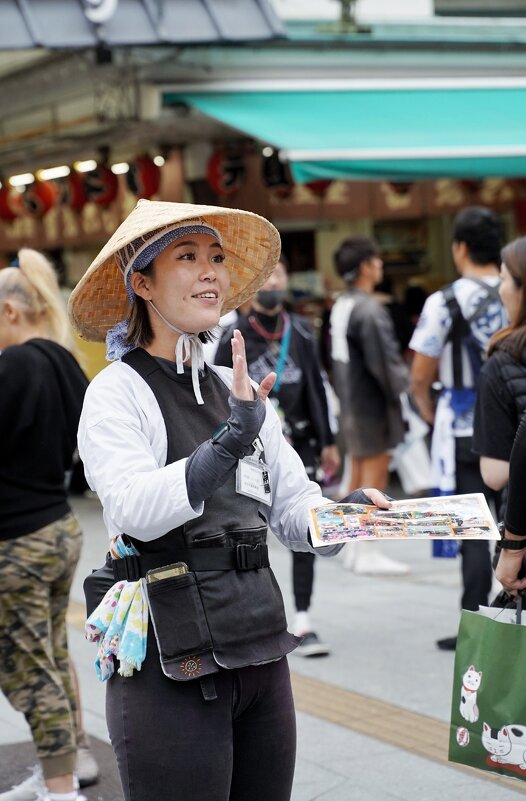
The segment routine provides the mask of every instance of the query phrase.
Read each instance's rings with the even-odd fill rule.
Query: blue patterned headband
[[[133,272],[141,271],[148,267],[155,258],[173,242],[185,236],[195,234],[206,234],[212,236],[222,245],[221,233],[201,219],[196,219],[180,223],[176,223],[148,233],[128,244],[116,254],[120,261],[124,277],[125,287],[129,301],[133,304],[135,295],[130,284],[130,277]]]

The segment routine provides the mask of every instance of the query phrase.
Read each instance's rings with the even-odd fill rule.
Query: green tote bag
[[[490,772],[526,780],[526,626],[520,624],[499,622],[476,612],[462,611],[455,658],[449,746],[449,760]]]

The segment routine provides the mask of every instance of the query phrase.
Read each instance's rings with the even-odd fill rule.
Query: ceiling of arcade
[[[124,51],[114,54],[111,63],[105,63],[92,49],[73,53],[51,53],[43,51],[0,53],[0,174],[9,175],[96,157],[99,148],[110,147],[113,160],[123,159],[141,150],[185,143],[199,139],[222,140],[232,132],[224,125],[186,110],[160,109],[159,88],[142,76],[154,57]],[[155,59],[161,61],[170,57],[169,53],[156,54]]]

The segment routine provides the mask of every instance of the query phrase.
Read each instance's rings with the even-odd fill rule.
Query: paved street
[[[312,616],[318,631],[333,649],[330,657],[317,659],[290,656],[298,714],[298,759],[293,801],[475,801],[511,801],[526,793],[524,784],[462,769],[447,763],[447,722],[449,716],[453,655],[436,650],[435,639],[455,633],[460,585],[456,561],[432,559],[426,543],[393,542],[384,544],[386,552],[411,564],[411,576],[387,579],[358,577],[344,570],[342,557],[319,560]],[[86,729],[92,737],[104,771],[101,782],[86,792],[91,801],[121,801],[104,721],[104,688],[97,682],[93,669],[94,648],[82,639],[82,579],[92,567],[102,563],[107,544],[98,501],[83,499],[74,501],[85,531],[83,554],[73,589],[70,620],[71,651],[80,675]],[[25,767],[35,762],[25,721],[0,697],[0,790],[25,776]],[[289,553],[272,539],[271,560],[283,590],[288,612],[292,618]]]

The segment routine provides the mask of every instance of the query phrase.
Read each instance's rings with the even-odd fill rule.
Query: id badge
[[[263,503],[270,506],[272,503],[272,494],[270,482],[270,471],[267,465],[260,460],[252,457],[246,457],[239,461],[236,473],[236,491],[240,494],[250,497]]]

